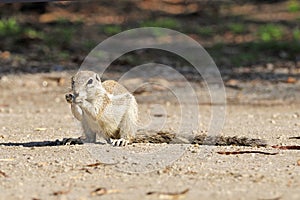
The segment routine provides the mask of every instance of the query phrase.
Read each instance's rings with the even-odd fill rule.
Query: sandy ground
[[[299,145],[299,140],[288,137],[299,136],[300,124],[300,106],[296,103],[260,104],[254,105],[228,104],[226,108],[226,120],[223,131],[223,135],[234,136],[243,136],[266,139],[269,145],[267,148],[238,147],[233,146],[217,147],[180,144],[136,144],[125,147],[115,148],[105,144],[93,144],[62,146],[47,146],[45,141],[53,141],[67,137],[76,137],[81,135],[81,127],[71,114],[69,106],[64,100],[64,95],[68,90],[68,74],[60,74],[58,79],[56,74],[37,74],[35,75],[10,76],[2,77],[0,84],[1,93],[0,104],[0,199],[98,199],[100,195],[102,199],[176,199],[180,198],[191,199],[300,199],[300,163],[300,152],[296,150],[280,150],[269,147],[273,145]],[[159,101],[147,102],[141,100],[147,99],[147,93],[137,95],[141,117],[141,121],[146,122],[154,129],[159,127],[164,120],[163,129],[177,132],[179,106],[170,101],[163,101],[162,106],[165,110],[156,107]],[[199,108],[201,118],[195,132],[199,132],[207,130],[210,119],[211,108],[208,104],[202,103]],[[236,151],[239,150],[255,150],[279,154],[274,155],[254,154],[222,155],[216,152],[223,151]],[[184,120],[182,127],[189,133],[189,120]],[[198,110],[195,104],[194,109]]]

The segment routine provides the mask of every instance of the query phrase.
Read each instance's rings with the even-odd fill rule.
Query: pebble
[[[48,86],[48,82],[47,81],[43,81],[42,84],[43,87],[47,87]]]

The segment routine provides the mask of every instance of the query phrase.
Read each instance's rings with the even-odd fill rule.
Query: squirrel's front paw
[[[73,104],[74,95],[72,94],[66,94],[65,97],[66,101],[71,104],[72,102]]]

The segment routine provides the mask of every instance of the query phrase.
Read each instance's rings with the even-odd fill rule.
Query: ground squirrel
[[[138,117],[138,107],[134,96],[124,87],[117,82],[112,80],[105,81],[102,83],[99,75],[91,71],[79,71],[76,75],[72,77],[72,90],[73,94],[67,94],[66,97],[67,102],[71,103],[71,109],[73,114],[82,124],[85,135],[82,142],[96,142],[96,133],[101,136],[114,146],[123,146],[128,144],[126,143],[131,143],[133,138],[135,137]]]
[[[166,132],[158,132],[151,135],[142,135],[136,136],[138,115],[138,106],[134,96],[124,87],[117,82],[112,80],[101,82],[99,75],[91,71],[79,71],[76,75],[72,77],[72,94],[66,94],[66,101],[71,104],[71,109],[73,114],[82,124],[84,130],[85,136],[77,139],[64,139],[63,143],[67,143],[80,144],[84,142],[96,142],[96,134],[100,135],[109,143],[115,146],[124,146],[130,143],[191,143],[203,145],[227,145],[250,146],[266,146],[265,141],[258,139],[253,139],[245,137],[227,137],[219,135],[213,136],[209,136],[205,134],[200,134],[187,140],[179,138],[174,134]]]

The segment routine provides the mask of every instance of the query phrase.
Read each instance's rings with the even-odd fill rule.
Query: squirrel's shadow
[[[26,142],[16,142],[0,143],[0,147],[1,145],[6,146],[15,146],[32,147],[38,147],[55,146],[73,145],[82,145],[83,143],[83,141],[81,139],[77,138],[65,138],[62,140],[58,140],[58,139],[54,141],[44,141]],[[98,144],[102,144],[104,143],[100,143]]]

